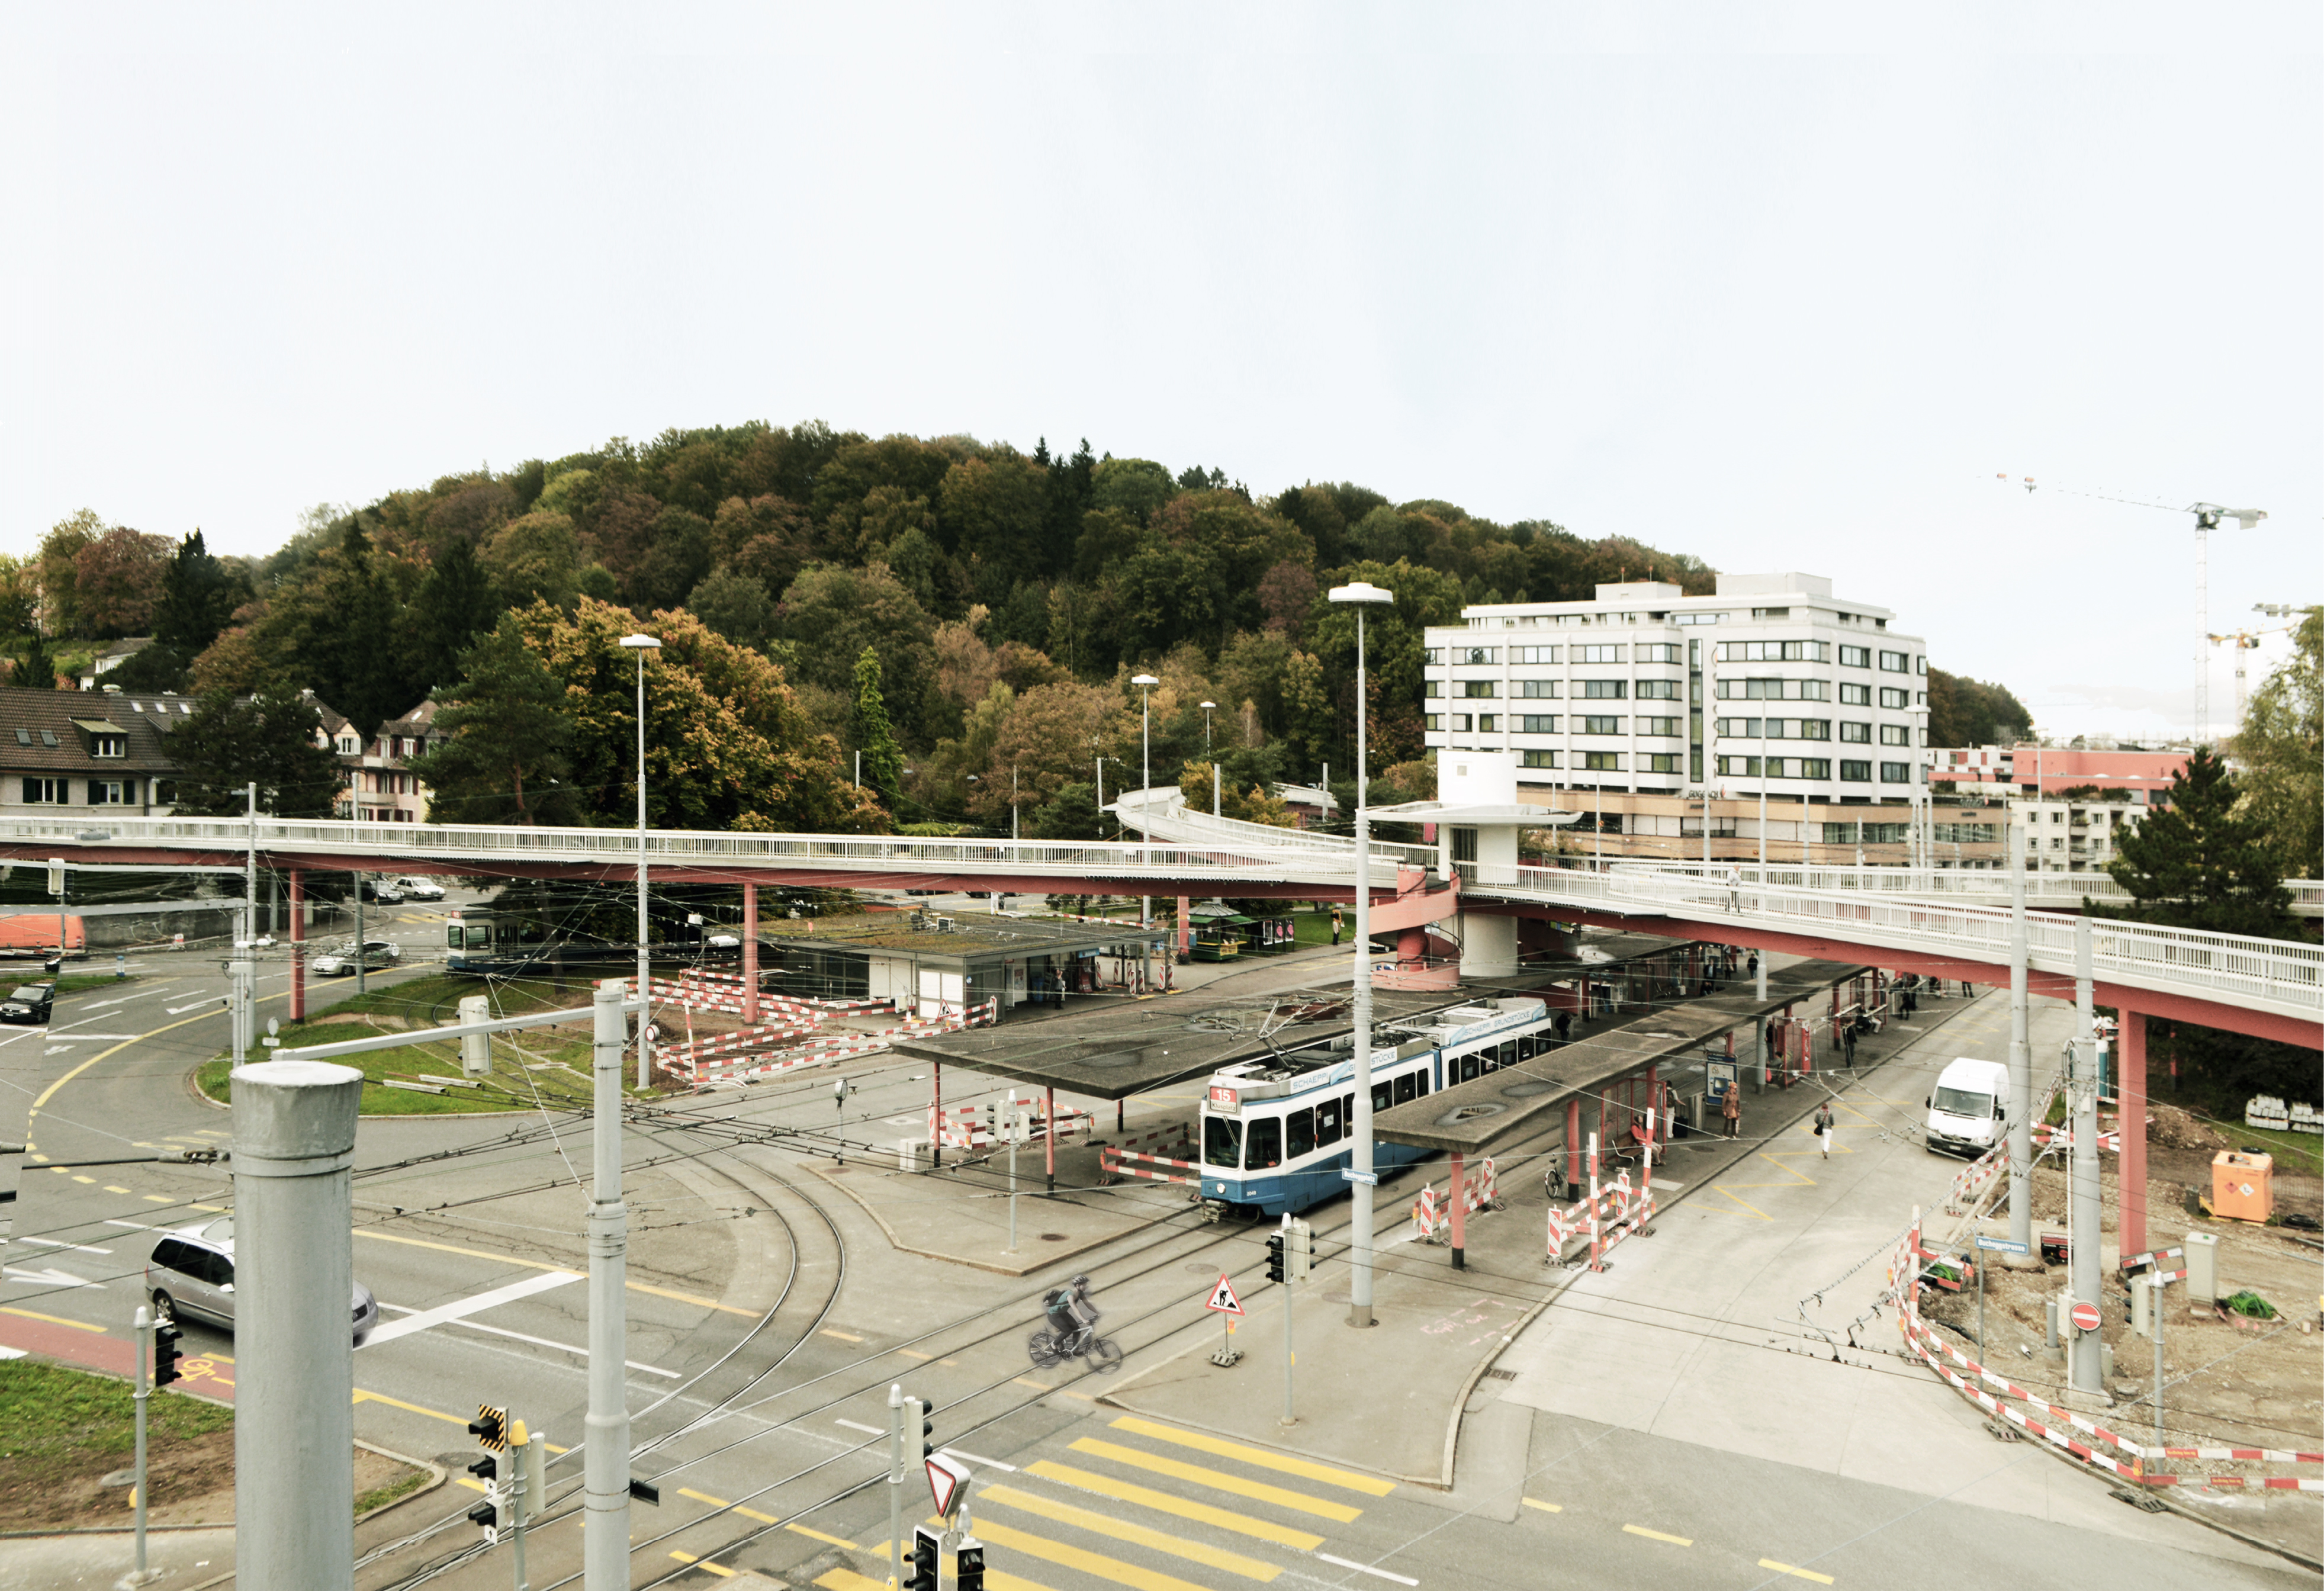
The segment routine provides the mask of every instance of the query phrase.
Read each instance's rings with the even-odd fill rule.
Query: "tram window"
[[[1517,1059],[1517,1044],[1513,1039],[1502,1042],[1498,1048],[1499,1066],[1504,1068],[1513,1066]]]
[[[1233,1119],[1210,1115],[1204,1119],[1204,1161],[1208,1165],[1231,1170],[1240,1169],[1241,1144],[1241,1123]]]
[[[463,936],[463,925],[457,920],[447,924],[446,942],[448,949],[459,949],[464,948]]]
[[[1268,1116],[1251,1119],[1248,1124],[1249,1138],[1246,1168],[1254,1170],[1275,1168],[1281,1164],[1282,1121],[1280,1117]]]
[[[1479,1074],[1479,1059],[1475,1053],[1471,1052],[1458,1057],[1459,1080],[1464,1082],[1474,1079]]]
[[[1316,1129],[1315,1134],[1318,1146],[1325,1146],[1337,1142],[1342,1135],[1342,1106],[1338,1100],[1326,1100],[1315,1107]]]
[[[1520,1036],[1518,1042],[1518,1052],[1520,1059],[1530,1059],[1539,1053],[1539,1041],[1532,1035]]]
[[[1286,1159],[1296,1160],[1313,1152],[1316,1145],[1315,1112],[1311,1106],[1286,1114]]]
[[[1372,1110],[1377,1114],[1390,1108],[1393,1103],[1393,1086],[1384,1082],[1373,1085],[1371,1091]]]
[[[1431,1092],[1430,1074],[1428,1070],[1425,1069],[1416,1074],[1416,1096],[1424,1097]]]
[[[1416,1075],[1411,1073],[1406,1073],[1394,1079],[1394,1101],[1397,1104],[1408,1103],[1416,1097]]]

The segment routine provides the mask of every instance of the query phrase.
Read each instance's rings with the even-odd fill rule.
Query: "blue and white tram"
[[[1201,1198],[1217,1214],[1272,1216],[1299,1212],[1344,1190],[1341,1170],[1351,1163],[1353,1132],[1353,1035],[1329,1043],[1219,1069],[1210,1079],[1200,1110]],[[1411,1023],[1378,1028],[1372,1067],[1372,1106],[1375,1114],[1548,1051],[1554,1045],[1551,1012],[1540,998],[1506,998],[1448,1007]],[[1375,1141],[1375,1169],[1382,1170],[1421,1159],[1425,1151]]]

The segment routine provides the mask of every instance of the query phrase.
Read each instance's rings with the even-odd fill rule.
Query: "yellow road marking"
[[[1562,1505],[1522,1496],[1521,1500],[1525,1506],[1549,1512],[1563,1512]]]
[[[410,1412],[461,1425],[464,1429],[473,1416],[455,1413],[447,1413],[359,1388],[355,1390],[352,1401],[358,1404],[367,1401],[378,1402]],[[560,1455],[569,1451],[567,1448],[552,1443],[544,1443],[546,1449],[552,1454]],[[202,1356],[224,1363],[233,1363],[223,1355],[210,1355]]]
[[[842,1568],[834,1569],[818,1577],[813,1584],[825,1591],[890,1591],[890,1583],[885,1580],[876,1580],[846,1568]],[[993,1583],[995,1577],[988,1574],[988,1584]]]
[[[1692,1540],[1627,1523],[1622,1527],[1624,1531],[1648,1539],[1682,1546],[1692,1546]]]
[[[110,1193],[120,1194],[129,1194],[132,1190],[127,1188],[106,1184],[105,1190]]]
[[[1282,1573],[1277,1566],[1092,1511],[1004,1485],[984,1487],[982,1499],[987,1506],[996,1503],[1103,1536],[1230,1572],[1267,1584]]]
[[[1027,1467],[1025,1473],[1082,1490],[1274,1542],[1297,1550],[1311,1551],[1321,1545],[1324,1538],[1262,1520],[1043,1459]]]
[[[149,1040],[173,1030],[224,1013],[222,1004],[216,1011],[181,1020],[152,1030],[99,1052],[65,1072],[37,1096],[30,1108],[31,1113],[37,1114],[64,1086],[97,1063],[119,1052],[130,1044]],[[277,995],[267,999],[280,999],[285,996]]]
[[[771,1524],[778,1522],[772,1516],[691,1489],[680,1488],[678,1494],[698,1501],[715,1508],[731,1511],[742,1516],[761,1522]]]
[[[94,1185],[94,1178],[82,1175],[76,1174],[70,1179],[78,1183],[88,1185]]]
[[[1259,1448],[1254,1448],[1133,1417],[1124,1417],[1111,1421],[1114,1428],[1227,1457],[1378,1496],[1386,1496],[1395,1489],[1394,1483]]]
[[[784,1527],[789,1531],[825,1543],[853,1550],[861,1550],[857,1544],[849,1540],[822,1532],[793,1522]]]
[[[980,1520],[976,1526],[979,1535],[991,1544],[1073,1568],[1138,1591],[1208,1591],[1205,1587],[1115,1559]]]
[[[1012,1378],[1012,1383],[1032,1387],[1046,1392],[1055,1390],[1049,1383],[1045,1383],[1025,1377],[1020,1376]]]
[[[1070,1445],[1072,1449],[1260,1501],[1324,1517],[1342,1523],[1352,1522],[1363,1511],[1355,1507],[1093,1438],[1078,1438]]]
[[[147,1202],[153,1202],[162,1204],[170,1204],[177,1202],[167,1196],[145,1195],[141,1197]]]
[[[376,1240],[476,1258],[501,1264],[548,1272],[569,1272],[569,1266],[549,1263],[403,1235],[385,1233],[368,1227],[355,1227],[354,1235]],[[711,1300],[632,1281],[625,1283],[626,1289],[751,1318],[759,1318],[757,1312]],[[211,1208],[215,1207],[196,1205],[197,1208]]]
[[[935,1355],[907,1347],[899,1347],[895,1352],[926,1362],[933,1360]],[[825,1335],[839,1335],[841,1334],[826,1332]],[[850,1339],[860,1341],[860,1338]]]
[[[0,1313],[8,1314],[101,1334],[106,1332],[104,1327],[12,1307],[0,1307]]]
[[[1818,1583],[1828,1585],[1834,1584],[1833,1577],[1770,1559],[1763,1559],[1758,1561],[1758,1567],[1777,1571]]]
[[[735,1577],[736,1571],[705,1560],[693,1555],[673,1549],[669,1555],[672,1559],[706,1571],[722,1577]]]
[[[860,1343],[864,1340],[862,1337],[847,1333],[830,1327],[820,1328],[819,1334],[853,1343]]]

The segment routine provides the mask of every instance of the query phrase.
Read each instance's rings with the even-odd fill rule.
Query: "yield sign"
[[[926,1461],[926,1470],[936,1512],[949,1522],[963,1501],[973,1480],[971,1473],[963,1466],[943,1455],[930,1456]]]
[[[1240,1317],[1246,1313],[1237,1298],[1229,1277],[1222,1272],[1205,1305],[1206,1309]]]

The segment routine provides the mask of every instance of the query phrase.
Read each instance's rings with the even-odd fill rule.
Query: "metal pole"
[[[1286,1280],[1284,1284],[1285,1318],[1284,1327],[1284,1403],[1280,1423],[1287,1428],[1296,1423],[1294,1405],[1293,1283],[1289,1279],[1296,1262],[1292,1253],[1291,1217],[1287,1213],[1281,1218],[1280,1230],[1282,1235]]]
[[[1759,819],[1758,863],[1762,874],[1760,883],[1765,885],[1765,871],[1768,864],[1767,825],[1767,789],[1768,769],[1766,753],[1766,719],[1763,708],[1761,720],[1761,771],[1758,800]],[[1764,985],[1760,995],[1764,999]]]
[[[2009,1124],[2009,1235],[2030,1254],[2032,1251],[2030,1193],[2033,1082],[2028,1037],[2028,945],[2025,911],[2024,839],[2022,825],[2013,820],[2006,827],[2010,854],[2010,1031],[2008,1068],[2012,1097]]]
[[[1141,686],[1141,802],[1150,803],[1150,688]],[[1152,984],[1151,943],[1141,941],[1141,993],[1150,990]],[[1150,895],[1142,893],[1140,897],[1139,927],[1144,930],[1150,918]],[[1142,843],[1150,837],[1150,831],[1142,819],[1139,863],[1142,870],[1149,858]]]
[[[366,992],[365,922],[364,892],[364,874],[358,872],[352,874],[355,902],[355,969],[356,989],[359,997]]]
[[[2097,1050],[2094,1037],[2091,920],[2086,917],[2076,920],[2076,1021],[2071,1088],[2073,1105],[2070,1219],[2072,1293],[2077,1300],[2097,1304],[2100,1296],[2100,1181],[2097,1132]],[[2076,1333],[2070,1354],[2070,1384],[2078,1391],[2095,1393],[2101,1389],[2099,1333]]]
[[[242,937],[247,942],[254,942],[258,936],[256,920],[257,785],[253,782],[246,784],[247,815],[246,819],[247,833],[244,915],[244,931]]]
[[[1986,1362],[1985,1292],[1986,1259],[1983,1253],[1974,1251],[1978,1289],[1977,1309],[1978,1329],[1977,1341],[1980,1365]]]
[[[900,1588],[905,1585],[900,1570],[903,1558],[902,1492],[904,1478],[902,1416],[904,1401],[899,1383],[891,1383],[888,1401],[890,1412],[890,1463],[888,1480],[890,1522],[891,1586]]]
[[[525,1529],[526,1523],[525,1504],[528,1473],[525,1462],[530,1444],[529,1438],[518,1438],[509,1443],[510,1468],[509,1501],[512,1543],[515,1591],[530,1591],[526,1558]],[[516,1421],[517,1429],[521,1430],[522,1421]]]
[[[648,821],[645,754],[645,701],[643,689],[643,647],[636,651],[637,778],[638,848],[637,874],[637,997],[639,1002],[637,1052],[638,1068],[637,1086],[641,1091],[650,1086],[650,977],[649,951],[647,831]]]
[[[631,1435],[624,1385],[626,1207],[622,1199],[622,980],[607,979],[594,990],[594,1110],[595,1184],[589,1215],[589,1349],[585,1459],[585,1582],[587,1591],[626,1591],[631,1580],[628,1475]],[[641,1032],[645,1016],[641,997],[639,1015]]]
[[[2146,1280],[2153,1294],[2150,1315],[2153,1337],[2154,1446],[2159,1450],[2165,1445],[2163,1403],[2165,1376],[2163,1337],[2163,1318],[2166,1288],[2159,1260]]]
[[[1219,766],[1214,761],[1213,764],[1213,818],[1222,817],[1222,773]]]
[[[1356,809],[1354,822],[1354,967],[1353,979],[1355,1142],[1351,1158],[1358,1179],[1351,1184],[1351,1256],[1350,1325],[1362,1328],[1373,1325],[1374,1148],[1371,1083],[1372,1045],[1372,993],[1369,941],[1370,922],[1368,788],[1366,626],[1363,606],[1357,606]]]
[[[1008,1253],[1013,1254],[1018,1252],[1018,1196],[1017,1152],[1023,1124],[1021,1112],[1012,1101],[1008,1117],[1009,1144],[1009,1217],[1010,1223]]]
[[[147,1443],[147,1411],[152,1345],[152,1318],[149,1307],[141,1304],[134,1312],[134,1324],[136,1362],[134,1384],[135,1426],[134,1494],[134,1568],[131,1582],[141,1586],[148,1579],[147,1522],[148,1511]]]
[[[353,1562],[352,1165],[363,1074],[332,1062],[299,1060],[242,1065],[233,1071],[236,1352],[245,1369],[235,1390],[236,1572],[242,1583],[253,1586],[351,1588]]]

